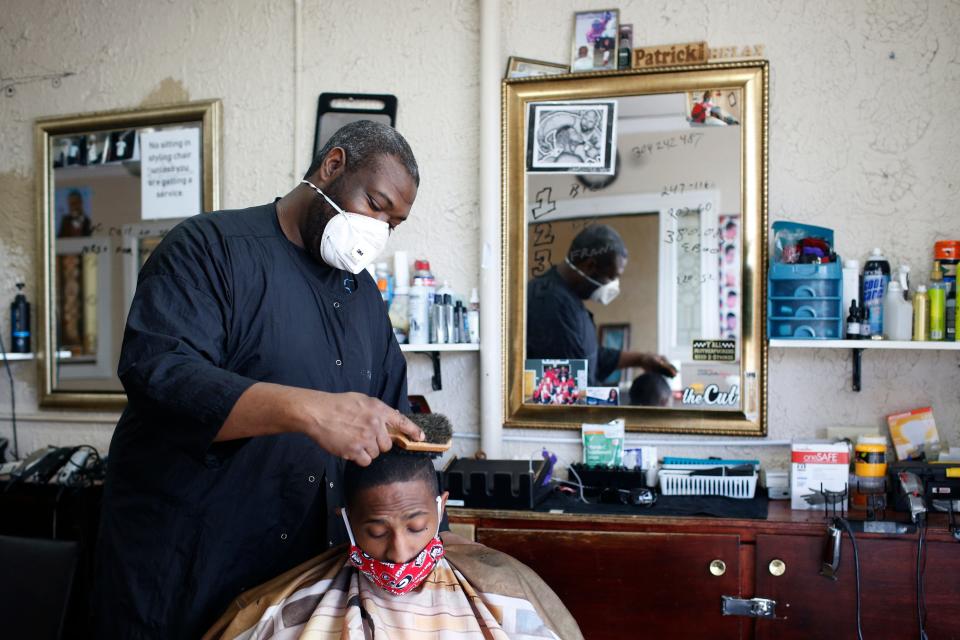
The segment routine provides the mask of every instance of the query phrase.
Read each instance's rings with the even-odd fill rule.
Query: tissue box
[[[841,492],[847,488],[850,458],[848,444],[823,441],[794,442],[791,449],[790,489],[792,509],[823,509],[825,500],[820,492],[824,490]]]

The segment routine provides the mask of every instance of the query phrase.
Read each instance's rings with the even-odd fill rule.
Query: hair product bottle
[[[918,341],[927,341],[929,338],[929,299],[925,285],[918,285],[914,296],[913,305],[913,340]]]
[[[911,340],[912,330],[913,312],[911,303],[903,300],[901,284],[896,280],[891,280],[884,301],[884,335],[888,340],[907,341]]]
[[[928,292],[930,311],[930,324],[929,339],[932,341],[944,341],[946,325],[946,286],[944,282],[939,262],[935,260],[933,270],[931,273],[931,284]]]
[[[30,318],[30,306],[23,292],[24,283],[16,283],[18,292],[11,305],[11,353],[30,353],[31,349]]]
[[[842,274],[842,294],[844,300],[853,300],[859,305],[861,300],[860,287],[860,264],[859,260],[853,259],[848,259],[843,263]]]
[[[884,258],[880,249],[875,247],[872,252],[870,259],[866,262],[863,277],[863,305],[867,311],[871,334],[881,336],[883,332],[883,300],[890,277],[890,266],[888,261]]]
[[[851,340],[858,340],[862,338],[860,325],[859,310],[856,299],[851,299],[851,304],[849,310],[849,314],[846,321],[846,339]]]
[[[910,302],[911,298],[909,288],[909,276],[911,269],[910,264],[900,264],[898,271],[898,277],[902,290],[904,301]]]
[[[468,320],[469,342],[475,344],[479,344],[480,340],[479,318],[479,297],[477,288],[472,288],[468,310]]]
[[[429,322],[430,296],[428,287],[424,285],[421,277],[415,277],[413,285],[410,289],[408,303],[410,316],[409,321],[409,344],[426,344],[430,342]]]

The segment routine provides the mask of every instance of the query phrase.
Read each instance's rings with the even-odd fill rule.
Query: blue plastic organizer
[[[791,264],[775,263],[770,266],[767,303],[768,337],[772,339],[839,339],[843,337],[843,320],[842,269],[839,261],[823,264]]]

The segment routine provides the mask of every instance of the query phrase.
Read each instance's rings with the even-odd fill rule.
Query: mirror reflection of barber
[[[564,259],[541,276],[531,279],[527,287],[527,359],[586,359],[588,363],[588,385],[597,386],[617,369],[636,367],[670,377],[676,376],[676,369],[662,355],[609,348],[599,344],[593,315],[583,303],[588,299],[607,306],[619,293],[619,282],[628,261],[628,252],[618,232],[608,225],[593,224],[581,231],[573,240]]]

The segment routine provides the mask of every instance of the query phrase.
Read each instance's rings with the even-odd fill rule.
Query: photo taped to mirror
[[[614,174],[616,169],[616,149],[617,101],[530,103],[528,109],[527,171],[531,173]]]

